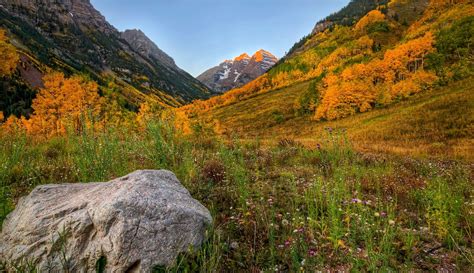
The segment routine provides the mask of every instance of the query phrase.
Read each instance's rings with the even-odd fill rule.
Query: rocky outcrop
[[[100,31],[100,32],[109,34],[117,32],[117,30],[107,22],[104,16],[93,7],[89,0],[64,0],[60,1],[42,0],[0,0],[0,5],[15,14],[20,15],[26,20],[33,24],[42,23],[47,17],[53,25],[55,21],[61,24],[76,24],[81,27]]]
[[[212,68],[206,71],[196,78],[199,80],[215,92],[223,93],[234,88],[240,87],[262,75],[278,62],[277,58],[269,52],[264,50],[259,50],[251,57],[245,53],[231,60],[226,60],[218,66]]]
[[[324,31],[332,26],[333,26],[333,22],[329,21],[321,21],[323,22],[318,22],[313,29],[311,35],[314,35]]]
[[[62,272],[93,272],[99,259],[105,264],[106,272],[151,272],[154,265],[171,265],[179,253],[198,248],[205,238],[205,231],[212,219],[208,210],[197,201],[192,198],[190,194],[180,183],[174,174],[168,171],[138,171],[124,177],[104,183],[64,184],[39,186],[29,195],[20,200],[16,208],[5,220],[0,238],[0,260],[12,263],[20,261],[35,261],[40,272]]]
[[[126,30],[121,33],[121,37],[127,41],[132,47],[136,51],[145,56],[150,58],[154,58],[159,61],[170,67],[177,68],[174,60],[168,55],[164,52],[152,41],[140,30],[134,29],[132,30]]]

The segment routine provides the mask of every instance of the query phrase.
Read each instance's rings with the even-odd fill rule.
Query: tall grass
[[[156,121],[141,131],[124,131],[114,127],[102,132],[85,131],[45,141],[22,135],[5,136],[0,139],[1,221],[11,211],[19,197],[28,193],[34,186],[47,183],[107,181],[138,169],[169,169],[174,172],[191,193],[196,198],[212,211],[214,223],[202,248],[180,256],[172,268],[156,267],[157,272],[288,271],[343,270],[363,271],[436,270],[455,263],[459,270],[472,268],[472,168],[458,163],[429,162],[361,154],[354,151],[344,132],[327,128],[325,138],[318,140],[319,145],[311,149],[291,139],[279,141],[280,145],[266,147],[258,143],[242,143],[237,139],[223,140],[211,135],[198,132],[190,136],[184,135],[167,122]],[[31,268],[27,262],[20,268]]]

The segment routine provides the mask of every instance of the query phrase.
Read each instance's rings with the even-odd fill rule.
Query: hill
[[[324,122],[312,120],[307,117],[299,115],[295,108],[299,97],[308,89],[311,83],[306,82],[259,95],[231,105],[215,109],[204,115],[203,120],[219,125],[221,133],[228,136],[237,135],[244,139],[249,140],[259,139],[267,144],[274,145],[283,139],[289,139],[301,142],[309,147],[316,147],[325,136],[328,128],[343,129],[357,150],[372,153],[405,155],[409,156],[474,161],[473,129],[474,119],[474,82],[473,77],[459,82],[422,93],[387,107],[379,108],[367,113],[358,114],[344,119]]]
[[[167,106],[178,106],[199,98],[204,99],[212,95],[210,90],[190,75],[176,66],[173,60],[163,52],[141,31],[128,31],[121,33],[112,26],[106,20],[92,5],[88,0],[59,1],[22,1],[0,0],[0,28],[6,29],[12,43],[21,54],[21,64],[19,70],[11,78],[2,80],[2,101],[8,105],[1,108],[6,114],[28,114],[31,101],[44,74],[51,69],[64,72],[68,75],[82,74],[98,82],[104,89],[113,85],[112,91],[102,90],[103,93],[113,93],[123,107],[136,111],[140,104],[148,100]]]
[[[288,136],[315,144],[324,127],[348,127],[349,135],[361,150],[392,152],[401,154],[443,156],[472,160],[470,145],[474,134],[473,129],[469,124],[472,105],[464,103],[463,99],[473,99],[470,93],[473,70],[473,50],[474,6],[467,1],[392,1],[371,11],[351,26],[335,25],[321,32],[314,32],[307,41],[261,77],[243,87],[206,101],[199,101],[181,109],[190,116],[202,124],[214,124],[217,130],[229,135],[236,134],[249,137],[259,137],[273,141]],[[455,106],[462,110],[449,109]],[[389,109],[398,109],[398,114]],[[452,110],[452,117],[447,113]],[[433,107],[425,109],[421,106]]]

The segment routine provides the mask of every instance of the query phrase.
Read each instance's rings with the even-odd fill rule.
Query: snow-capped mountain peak
[[[196,78],[217,92],[224,92],[244,85],[260,76],[270,69],[278,60],[274,55],[269,52],[262,49],[256,52],[250,57],[246,52],[230,60],[226,60],[217,66],[208,70]]]
[[[251,57],[246,53],[244,53],[234,59],[234,61],[238,62],[239,61],[250,61]]]

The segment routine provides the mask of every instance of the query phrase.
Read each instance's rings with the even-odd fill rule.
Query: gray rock
[[[174,174],[168,171],[155,171],[147,170],[135,172],[124,177],[103,183],[46,185],[37,187],[28,196],[21,199],[16,208],[5,220],[0,238],[0,259],[8,262],[35,261],[41,272],[46,271],[58,272],[68,268],[70,272],[94,272],[97,261],[102,257],[106,257],[106,272],[150,272],[155,265],[171,265],[179,253],[198,248],[205,238],[206,228],[212,221],[209,211],[191,196],[187,190],[182,186]]]
[[[168,55],[164,52],[149,38],[140,30],[136,29],[131,30],[126,30],[121,33],[121,37],[127,41],[131,45],[133,49],[145,56],[150,58],[154,58],[158,60],[164,64],[175,69],[180,69],[176,65],[175,61]]]

